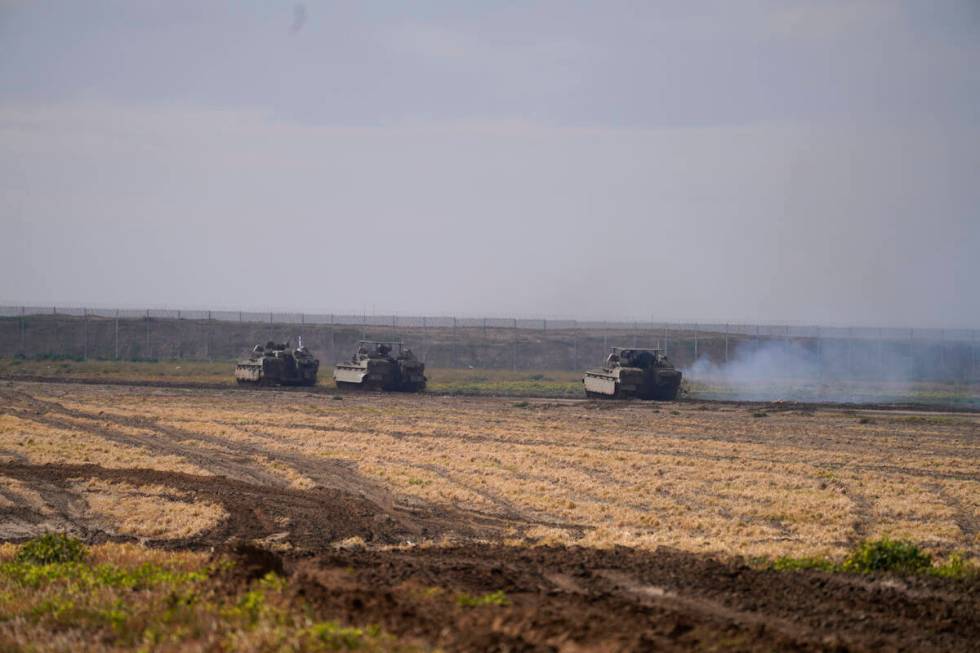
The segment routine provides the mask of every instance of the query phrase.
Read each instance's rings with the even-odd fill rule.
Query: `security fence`
[[[665,349],[675,364],[684,368],[700,360],[720,365],[742,361],[751,355],[792,357],[806,363],[807,369],[829,377],[978,381],[978,330],[914,329],[632,321],[602,321],[402,315],[294,313],[147,309],[143,310],[0,306],[0,356],[145,360],[167,359],[218,360],[233,359],[260,342],[294,340],[299,337],[327,364],[348,357],[359,338],[400,339],[431,366],[537,370],[578,369],[601,362],[610,346],[655,347]]]

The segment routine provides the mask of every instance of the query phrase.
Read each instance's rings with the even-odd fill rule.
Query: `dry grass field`
[[[367,650],[549,651],[742,650],[970,650],[979,636],[980,577],[972,569],[980,555],[980,414],[704,402],[654,403],[434,395],[392,395],[202,387],[160,387],[0,380],[0,540],[0,634],[0,650],[280,651]],[[907,539],[932,556],[931,573],[880,577],[831,572],[827,561],[843,561],[860,542],[883,537]],[[15,544],[49,532],[70,533],[91,544],[86,558],[65,562],[31,562]],[[799,568],[815,557],[821,570]]]
[[[89,464],[105,469],[143,469],[208,476],[300,491],[319,487],[351,489],[398,504],[470,514],[470,524],[493,524],[493,535],[506,541],[652,549],[665,545],[688,551],[754,557],[840,555],[861,538],[884,536],[910,539],[941,555],[957,550],[980,557],[980,415],[836,409],[768,410],[735,404],[667,404],[348,394],[341,398],[297,392],[186,390],[43,384],[5,384],[0,411],[0,460],[24,464]],[[206,530],[222,519],[221,502],[123,480],[82,479],[63,489],[69,509],[51,517],[149,540],[181,539]],[[41,489],[22,479],[4,477],[0,491],[7,504],[24,504],[50,511]],[[9,538],[32,530],[21,518],[0,527]],[[284,535],[282,546],[297,546]],[[451,528],[440,537],[455,537]]]

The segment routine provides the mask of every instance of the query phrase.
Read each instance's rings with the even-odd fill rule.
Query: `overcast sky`
[[[0,2],[0,303],[342,311],[914,326],[980,327],[980,1],[912,2],[464,2]]]

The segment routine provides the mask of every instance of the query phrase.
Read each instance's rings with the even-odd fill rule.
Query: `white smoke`
[[[861,403],[914,401],[914,390],[909,379],[908,370],[896,365],[889,369],[876,369],[876,378],[862,378],[838,359],[823,357],[820,351],[789,341],[769,341],[737,348],[734,355],[728,363],[716,363],[703,356],[682,371],[692,398],[754,401],[784,401]]]

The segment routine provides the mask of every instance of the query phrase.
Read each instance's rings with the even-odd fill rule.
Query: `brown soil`
[[[978,583],[952,586],[932,579],[860,578],[811,572],[777,574],[667,549],[644,553],[624,548],[601,550],[578,548],[519,548],[472,544],[458,547],[381,551],[341,551],[287,564],[303,597],[329,612],[353,623],[378,623],[390,632],[456,650],[473,651],[501,650],[518,651],[587,650],[620,651],[715,649],[746,650],[971,650],[980,636]],[[502,606],[463,607],[458,604],[460,593],[476,596],[503,590],[510,604]]]

